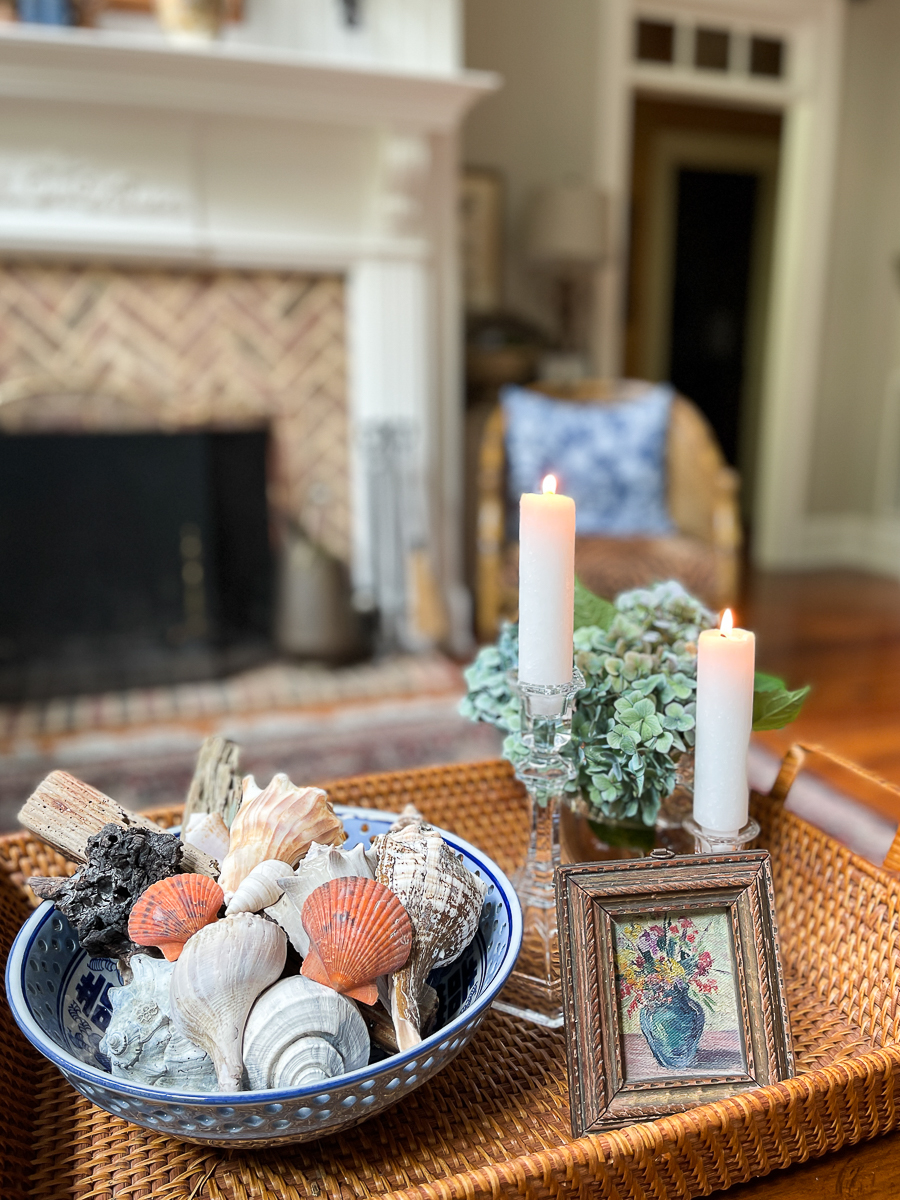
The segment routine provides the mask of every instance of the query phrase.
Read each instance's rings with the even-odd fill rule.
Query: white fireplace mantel
[[[452,613],[461,614],[461,400],[456,205],[458,164],[456,130],[469,107],[498,84],[494,76],[468,71],[440,72],[339,64],[291,51],[228,42],[192,49],[125,32],[49,29],[19,25],[0,30],[0,255],[304,270],[337,270],[348,282],[349,402],[353,428],[354,578],[361,591],[373,588],[374,554],[360,446],[367,425],[402,420],[411,428],[428,499],[423,521],[435,570]]]
[[[223,43],[191,48],[124,33],[15,25],[0,28],[0,250],[34,253],[92,253],[199,260],[231,264],[345,268],[362,254],[410,258],[428,253],[421,193],[431,169],[429,140],[452,137],[469,106],[497,85],[494,77],[478,72],[426,73],[338,65],[290,51]]]
[[[496,77],[478,71],[424,72],[337,63],[297,51],[223,41],[192,45],[121,32],[9,24],[0,28],[0,96],[193,112],[308,120],[356,125],[381,123],[419,131],[448,131],[456,127],[469,107],[482,94],[496,87]]]

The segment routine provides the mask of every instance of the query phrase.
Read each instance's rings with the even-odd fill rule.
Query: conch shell
[[[226,907],[226,917],[239,912],[257,912],[275,903],[282,896],[284,889],[278,881],[284,877],[291,877],[292,866],[284,860],[270,859],[256,865],[238,886]]]
[[[389,983],[391,1013],[399,1047],[403,1052],[421,1042],[420,1002],[423,986],[435,964],[453,962],[471,941],[477,930],[487,886],[468,870],[435,829],[420,820],[376,838],[373,844],[378,853],[377,879],[395,893],[409,914],[414,933],[412,950],[406,965],[392,974]]]
[[[392,833],[398,832],[410,825],[415,824],[424,824],[424,817],[412,802],[406,804],[387,832]]]
[[[290,1088],[316,1084],[365,1066],[368,1061],[370,1044],[365,1022],[354,1004],[333,990],[302,976],[289,976],[276,983],[260,996],[251,1010],[244,1033],[243,1056],[250,1087],[254,1089]]]
[[[387,888],[374,880],[350,877],[332,880],[313,891],[302,906],[302,920],[311,944],[302,965],[301,974],[366,1004],[376,1004],[378,997],[376,979],[402,966],[409,956],[413,933],[409,916],[398,898]]]
[[[224,899],[220,885],[207,876],[198,874],[180,874],[158,881],[147,888],[137,900],[130,913],[128,924],[129,938],[138,945],[161,948],[166,960],[173,961],[179,957],[187,940],[205,926],[215,921]]]
[[[170,983],[175,963],[141,954],[133,954],[130,960],[131,980],[127,985],[111,988],[109,992],[112,1016],[100,1045],[100,1051],[108,1056],[114,1076],[171,1090],[205,1093],[216,1090],[216,1076],[212,1061],[206,1053],[180,1034],[171,1022]]]
[[[245,1023],[253,1002],[263,990],[278,979],[286,962],[286,936],[273,921],[248,913],[240,913],[202,929],[189,940],[177,962],[171,978],[170,995],[173,1022],[178,1030],[195,1045],[206,1051],[214,1063],[220,1092],[240,1091],[242,1071],[241,1047]]]
[[[243,798],[231,828],[229,851],[221,866],[219,881],[228,901],[255,865],[267,860],[278,859],[296,865],[313,841],[340,844],[345,838],[342,822],[336,815],[326,793],[319,788],[297,788],[284,774],[276,774],[265,789],[258,788],[252,775],[243,779]]]
[[[182,841],[191,844],[210,856],[220,864],[227,854],[230,840],[229,829],[220,813],[196,812],[190,816],[182,832]]]
[[[284,890],[284,896],[266,909],[267,914],[277,921],[287,933],[291,943],[301,956],[305,957],[309,950],[309,938],[302,924],[301,911],[308,896],[317,888],[333,879],[348,877],[374,878],[374,865],[361,844],[357,844],[349,850],[336,846],[322,845],[314,841],[292,875],[279,881]]]

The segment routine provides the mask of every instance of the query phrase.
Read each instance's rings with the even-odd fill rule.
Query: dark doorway
[[[14,700],[210,677],[270,657],[272,570],[266,499],[266,432],[233,433],[2,436],[0,446],[0,699]]]
[[[682,168],[678,171],[674,274],[670,344],[670,379],[676,388],[696,402],[712,424],[727,459],[733,465],[737,463],[745,357],[745,339],[758,185],[756,174]]]
[[[740,471],[742,511],[748,522],[752,512],[764,363],[771,253],[774,233],[781,120],[778,112],[636,95],[634,108],[629,279],[625,335],[625,373],[632,377],[671,381],[708,416],[726,456]]]

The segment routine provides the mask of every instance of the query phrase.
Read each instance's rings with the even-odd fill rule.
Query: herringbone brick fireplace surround
[[[0,431],[7,433],[68,432],[76,433],[175,432],[269,428],[270,440],[268,499],[271,512],[313,526],[317,541],[338,558],[349,561],[351,534],[344,286],[340,276],[268,271],[209,271],[6,262],[0,266]]]

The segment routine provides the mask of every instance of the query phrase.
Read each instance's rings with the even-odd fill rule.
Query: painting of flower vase
[[[735,956],[731,924],[727,910],[706,910],[696,920],[687,913],[664,912],[614,922],[620,1031],[625,1083],[634,1083],[676,1076],[717,1076],[746,1073],[747,1066],[735,987]]]

